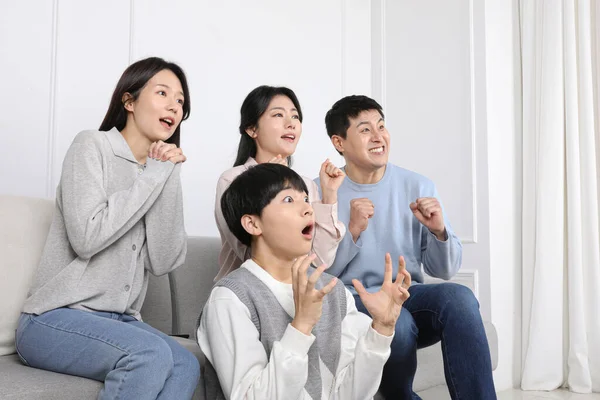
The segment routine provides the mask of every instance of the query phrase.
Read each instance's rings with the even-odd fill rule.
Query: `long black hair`
[[[256,157],[257,147],[255,140],[247,134],[246,130],[257,126],[259,118],[264,114],[273,98],[279,95],[287,96],[292,102],[297,110],[300,122],[302,122],[303,118],[302,111],[298,100],[295,94],[291,89],[284,87],[275,87],[263,85],[256,88],[249,93],[242,104],[240,112],[241,116],[239,131],[241,135],[234,167],[244,164],[250,157]],[[291,157],[288,157],[288,165],[291,165]]]
[[[174,73],[179,80],[183,90],[184,100],[182,121],[188,118],[191,110],[191,106],[187,81],[185,74],[181,68],[177,65],[157,57],[151,57],[136,62],[132,64],[125,70],[120,78],[112,95],[109,107],[99,129],[101,131],[108,131],[114,128],[120,131],[124,130],[127,120],[128,113],[123,104],[123,95],[128,92],[131,96],[133,101],[137,100],[142,90],[150,79],[159,72],[166,69]],[[165,142],[175,144],[180,147],[180,123],[173,135]]]

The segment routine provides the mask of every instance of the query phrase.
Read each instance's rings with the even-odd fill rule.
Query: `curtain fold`
[[[598,160],[598,111],[597,26],[594,0],[522,0],[521,5],[521,36],[523,99],[523,348],[522,388],[526,390],[549,390],[565,386],[576,392],[600,391],[600,261]]]

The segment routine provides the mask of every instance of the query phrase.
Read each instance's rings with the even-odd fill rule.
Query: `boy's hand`
[[[295,316],[291,324],[296,329],[306,335],[310,335],[312,330],[320,318],[322,313],[323,297],[333,289],[338,279],[334,278],[325,286],[319,290],[315,289],[315,284],[325,269],[326,265],[322,265],[308,277],[307,272],[308,268],[315,257],[314,253],[313,255],[300,257],[294,262],[292,269],[292,283],[295,307]]]
[[[403,303],[408,299],[410,295],[408,289],[411,283],[411,277],[406,268],[404,259],[401,255],[399,259],[399,268],[396,280],[392,283],[392,264],[390,254],[386,252],[384,281],[380,290],[376,293],[371,293],[367,292],[361,282],[353,278],[353,284],[363,303],[373,318],[373,322],[372,327],[379,333],[385,336],[391,336],[395,329],[396,322],[401,312]]]
[[[328,159],[322,164],[319,175],[321,185],[322,199],[322,204],[333,204],[337,202],[337,192],[346,175],[341,169],[337,167]]]

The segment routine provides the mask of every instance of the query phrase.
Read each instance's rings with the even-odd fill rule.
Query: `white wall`
[[[520,50],[518,0],[485,0],[487,79],[488,145],[490,224],[491,316],[499,335],[499,364],[495,374],[496,389],[519,387],[521,372],[521,189],[522,185],[520,87]]]
[[[484,319],[490,319],[489,241],[488,236],[488,202],[485,75],[485,16],[482,2],[465,0],[435,0],[425,1],[399,0],[389,1],[373,1],[372,25],[373,33],[373,94],[384,104],[387,125],[391,135],[391,162],[423,174],[435,182],[452,226],[463,243],[463,266],[457,279],[476,289]]]
[[[296,155],[295,169],[311,178],[317,175],[320,162],[327,157],[341,164],[325,133],[323,116],[336,99],[351,93],[371,94],[383,104],[392,138],[391,161],[430,177],[437,185],[447,213],[464,246],[464,262],[459,281],[473,287],[479,297],[484,318],[494,321],[500,334],[500,363],[496,376],[500,388],[518,381],[519,317],[520,297],[518,233],[518,134],[514,106],[516,97],[514,62],[514,0],[432,0],[428,1],[392,0],[308,0],[298,3],[264,0],[193,1],[189,0],[107,0],[100,2],[67,0],[0,2],[0,71],[5,95],[0,97],[0,193],[52,197],[60,176],[62,159],[72,139],[80,130],[99,127],[119,75],[133,61],[154,54],[179,63],[188,74],[192,99],[192,117],[182,125],[182,147],[188,157],[183,173],[187,232],[192,235],[218,235],[213,220],[214,188],[219,174],[233,163],[238,141],[239,106],[248,92],[259,84],[287,85],[297,92],[305,115],[303,136]]]
[[[0,131],[7,144],[0,147],[0,193],[53,197],[60,176],[62,160],[73,138],[80,130],[99,127],[118,77],[129,63],[153,54],[179,63],[188,74],[193,114],[182,126],[182,147],[189,159],[182,171],[184,189],[187,232],[192,235],[218,235],[213,218],[214,190],[219,174],[233,164],[238,142],[239,107],[247,93],[260,84],[285,85],[295,90],[302,104],[304,115],[303,134],[295,158],[295,170],[310,177],[317,176],[321,162],[328,157],[341,164],[341,159],[333,149],[325,132],[323,120],[325,113],[336,100],[351,92],[370,93],[370,3],[358,0],[330,1],[306,0],[300,5],[274,0],[249,1],[233,0],[219,2],[114,0],[98,2],[71,0],[36,1],[27,0],[18,2],[0,1],[0,70],[6,95],[1,97]]]

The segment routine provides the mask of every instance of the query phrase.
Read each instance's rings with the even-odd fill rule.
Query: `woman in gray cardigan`
[[[183,264],[187,250],[183,219],[180,166],[186,159],[179,145],[180,123],[190,115],[190,101],[186,78],[181,67],[158,58],[149,58],[134,63],[125,70],[114,91],[109,108],[99,130],[83,131],[76,136],[64,159],[61,179],[57,189],[55,215],[38,269],[17,329],[16,348],[23,362],[33,367],[104,381],[99,399],[191,399],[199,378],[199,364],[195,357],[170,337],[142,322],[140,312],[148,284],[148,274],[163,275]]]

